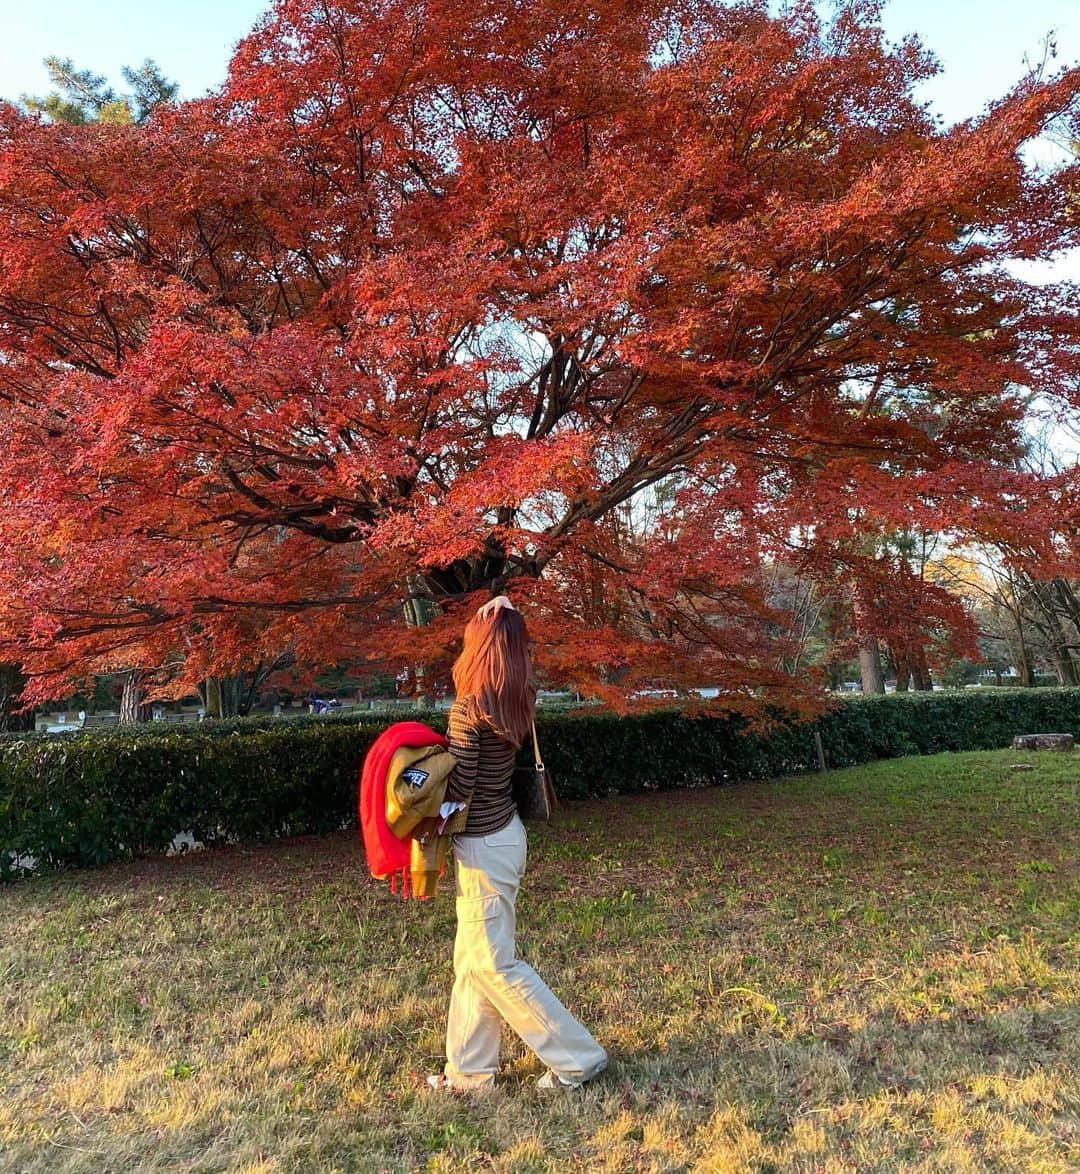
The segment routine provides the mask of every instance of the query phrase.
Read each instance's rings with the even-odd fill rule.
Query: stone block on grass
[[[1042,734],[1028,734],[1015,736],[1012,744],[1014,749],[1035,751],[1047,749],[1061,751],[1073,751],[1074,741],[1073,735],[1062,733],[1044,733]]]

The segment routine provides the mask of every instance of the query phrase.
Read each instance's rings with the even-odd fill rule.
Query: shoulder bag
[[[515,767],[512,776],[512,795],[520,817],[524,821],[548,821],[558,802],[550,776],[541,758],[534,721],[531,726],[534,752],[534,767]]]

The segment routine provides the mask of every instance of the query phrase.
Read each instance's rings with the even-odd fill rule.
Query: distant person
[[[457,695],[449,716],[449,749],[457,762],[448,779],[446,798],[468,803],[466,830],[454,838],[457,928],[454,951],[455,980],[449,1005],[444,1072],[427,1078],[431,1088],[474,1088],[491,1084],[499,1067],[501,1020],[505,1020],[549,1069],[537,1082],[541,1088],[578,1087],[602,1071],[609,1061],[605,1050],[570,1013],[530,966],[517,958],[515,946],[516,898],[526,867],[527,837],[510,793],[515,754],[532,726],[536,692],[524,619],[504,595],[481,607],[465,628],[463,649],[452,670]]]

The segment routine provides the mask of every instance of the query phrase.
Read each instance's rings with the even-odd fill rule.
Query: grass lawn
[[[572,804],[552,826],[530,828],[530,874],[519,904],[520,949],[613,1054],[610,1072],[577,1094],[536,1091],[539,1063],[508,1035],[503,1076],[495,1091],[467,1097],[426,1093],[421,1078],[440,1067],[454,925],[452,887],[432,903],[404,904],[367,877],[356,833],[231,848],[10,884],[0,889],[0,1163],[2,1171],[702,1170],[852,1171],[1075,1170],[1080,1168],[1080,756],[1004,751],[897,760],[802,779]]]

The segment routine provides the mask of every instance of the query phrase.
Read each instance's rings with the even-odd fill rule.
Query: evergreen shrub
[[[198,842],[263,840],[278,836],[327,832],[356,824],[357,778],[369,745],[395,719],[313,718],[235,720],[188,727],[96,730],[80,734],[5,740],[0,746],[0,879],[26,872],[29,856],[37,872],[100,865],[114,860],[165,851],[179,832],[189,831]],[[779,722],[768,734],[750,733],[739,717],[686,718],[676,709],[623,718],[587,709],[537,715],[541,749],[562,797],[578,799],[653,789],[705,786],[816,770],[813,733],[821,733],[828,767],[848,766],[884,757],[1003,747],[1019,732],[1066,732],[1080,735],[1080,689],[995,689],[843,699],[814,723]],[[446,712],[423,711],[409,715],[445,731]],[[520,759],[532,756],[528,739]]]

